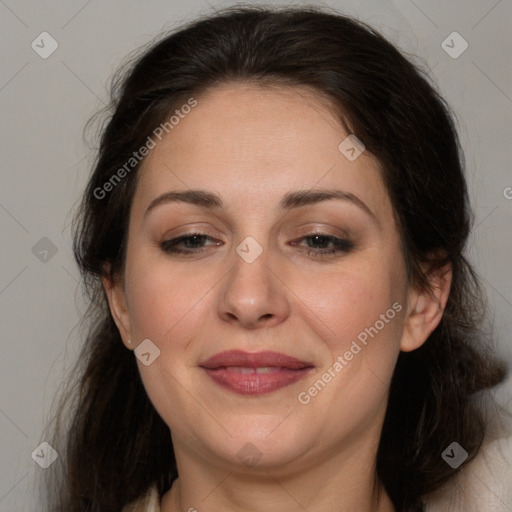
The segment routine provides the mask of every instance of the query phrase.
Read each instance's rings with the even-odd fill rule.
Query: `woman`
[[[191,511],[418,511],[444,507],[440,492],[502,432],[501,414],[486,391],[505,380],[505,366],[488,351],[481,329],[482,303],[477,277],[464,256],[471,218],[457,135],[447,106],[419,70],[370,27],[323,8],[278,9],[236,7],[196,21],[155,43],[119,77],[113,88],[113,114],[102,135],[98,158],[77,219],[74,251],[92,302],[89,334],[80,359],[72,421],[66,440],[66,478],[60,477],[55,510],[120,511],[140,510]],[[63,428],[59,419],[54,444]]]

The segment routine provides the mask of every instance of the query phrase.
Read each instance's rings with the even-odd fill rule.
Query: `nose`
[[[233,265],[224,282],[219,294],[218,313],[223,320],[232,323],[237,323],[247,329],[255,329],[263,326],[268,327],[277,325],[285,320],[289,314],[290,307],[287,287],[282,279],[278,277],[279,270],[276,264],[272,264],[267,248],[252,262],[247,262],[235,252],[233,258]]]

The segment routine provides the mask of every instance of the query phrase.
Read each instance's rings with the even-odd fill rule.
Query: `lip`
[[[312,363],[300,360],[282,353],[267,351],[252,353],[239,350],[232,350],[219,353],[199,364],[204,371],[216,384],[239,394],[248,395],[258,395],[271,392],[292,384],[303,378],[312,371],[314,367]]]

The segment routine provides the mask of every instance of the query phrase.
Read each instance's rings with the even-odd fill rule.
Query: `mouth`
[[[219,353],[203,362],[198,366],[218,385],[233,392],[244,395],[258,395],[272,392],[292,384],[300,380],[310,373],[314,368],[313,364],[281,353],[268,351],[252,353],[236,350]]]

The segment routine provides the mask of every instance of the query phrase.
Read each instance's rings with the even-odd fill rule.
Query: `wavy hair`
[[[378,162],[394,209],[410,282],[429,291],[429,275],[449,263],[454,271],[451,290],[443,318],[424,345],[411,353],[400,352],[390,386],[389,400],[377,455],[377,473],[398,512],[423,510],[424,497],[454,477],[463,466],[453,470],[440,455],[454,439],[470,454],[465,464],[474,458],[489,432],[490,416],[500,412],[490,390],[505,379],[507,368],[492,352],[492,338],[485,329],[485,304],[478,277],[464,254],[472,222],[461,149],[451,111],[423,70],[372,27],[325,7],[301,7],[235,6],[192,21],[150,43],[127,61],[113,77],[108,118],[102,129],[95,165],[73,224],[74,236],[73,248],[90,306],[84,318],[85,333],[82,351],[68,380],[54,420],[52,443],[63,456],[48,491],[52,512],[117,512],[156,483],[161,497],[178,475],[168,427],[154,408],[144,390],[133,353],[125,348],[109,310],[101,279],[108,263],[111,278],[123,277],[129,214],[140,165],[136,166],[101,199],[98,192],[146,141],[155,128],[190,97],[198,98],[215,85],[240,81],[270,86],[309,87],[329,101],[341,124],[358,137]]]

